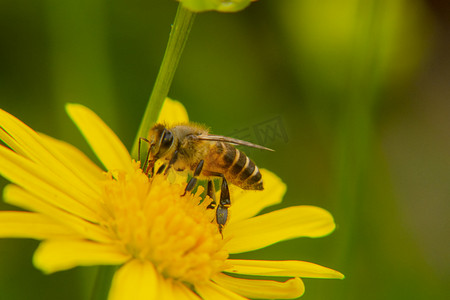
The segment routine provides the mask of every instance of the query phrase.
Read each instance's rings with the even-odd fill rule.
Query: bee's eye
[[[167,149],[172,145],[173,141],[173,135],[171,131],[167,130],[164,133],[164,135],[161,141],[161,145],[160,148]]]

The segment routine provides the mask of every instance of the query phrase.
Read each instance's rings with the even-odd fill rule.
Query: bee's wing
[[[199,135],[194,137],[199,140],[217,141],[224,142],[236,145],[241,145],[254,148],[271,151],[275,151],[275,150],[262,146],[245,141],[229,137],[222,136],[216,135]]]

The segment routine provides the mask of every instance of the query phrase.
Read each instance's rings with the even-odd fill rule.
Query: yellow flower
[[[113,279],[108,299],[200,299],[295,298],[303,295],[304,287],[300,277],[343,278],[342,273],[308,262],[229,259],[227,255],[259,249],[284,240],[300,237],[319,237],[331,233],[335,227],[332,217],[327,211],[314,206],[295,206],[256,216],[263,208],[280,202],[286,190],[284,183],[270,171],[262,170],[265,186],[265,191],[245,191],[235,187],[230,190],[233,203],[228,224],[224,228],[222,238],[214,221],[214,212],[206,207],[210,200],[201,198],[201,188],[194,194],[182,196],[186,182],[180,184],[159,176],[150,179],[144,174],[115,134],[92,111],[81,105],[69,104],[66,109],[108,172],[103,171],[76,148],[66,143],[35,132],[10,114],[0,109],[0,138],[10,147],[0,146],[0,174],[12,182],[4,190],[4,200],[28,211],[0,211],[0,237],[32,238],[42,240],[33,257],[34,265],[46,274],[79,266],[104,265],[121,265]],[[187,121],[187,113],[179,102],[167,100],[159,118],[167,123]],[[236,278],[232,274],[257,275],[261,280]],[[292,278],[284,282],[265,280],[263,276]]]

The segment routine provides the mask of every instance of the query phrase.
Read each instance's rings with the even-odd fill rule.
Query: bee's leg
[[[215,197],[215,190],[214,183],[212,180],[208,180],[207,193],[208,196],[212,199],[211,203],[207,206],[207,209],[212,209],[216,208],[217,205]]]
[[[158,169],[156,174],[161,174],[164,170],[165,168],[166,170],[166,164],[162,164]]]
[[[222,234],[223,227],[224,227],[227,221],[228,215],[228,209],[231,205],[229,190],[227,182],[224,176],[222,174],[222,184],[221,188],[220,201],[218,206],[216,210],[216,220],[219,228],[219,232]]]
[[[204,164],[204,160],[201,160],[197,166],[194,172],[193,176],[190,180],[186,186],[185,190],[182,196],[184,196],[187,192],[192,190],[195,186],[197,182],[197,178],[200,174],[202,170]]]
[[[148,167],[146,172],[144,173],[150,178],[152,178],[153,177],[155,172],[154,173],[155,169],[154,171],[154,165],[153,167],[149,168],[151,167]]]
[[[177,160],[178,158],[178,150],[175,150],[174,153],[169,162],[166,169],[165,170],[164,175],[167,175],[168,171]]]
[[[144,141],[148,143],[150,146],[150,141],[145,138],[141,137],[139,137],[138,148],[138,160],[141,160],[141,142]],[[147,153],[145,161],[143,165],[141,163],[142,167],[142,170],[146,170],[145,174],[146,172],[147,176],[149,171],[147,166],[150,152],[150,148],[149,151]]]

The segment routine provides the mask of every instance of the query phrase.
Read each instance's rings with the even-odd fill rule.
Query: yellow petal
[[[3,194],[5,202],[28,210],[41,213],[51,219],[54,223],[58,223],[65,227],[68,232],[77,232],[79,236],[92,240],[97,241],[107,242],[111,240],[105,231],[98,225],[80,218],[77,216],[60,209],[37,197],[29,193],[18,186],[12,184],[5,186]]]
[[[27,238],[40,239],[68,237],[77,237],[76,233],[68,228],[55,223],[54,221],[42,215],[28,212],[4,211],[0,211],[0,238]]]
[[[0,140],[1,140],[12,149],[16,152],[23,156],[28,157],[26,149],[22,149],[24,148],[20,145],[20,143],[15,140],[12,135],[16,135],[12,132],[11,128],[11,123],[13,124],[12,128],[16,128],[18,126],[13,123],[22,123],[17,119],[16,118],[5,111],[1,109],[0,110]],[[5,122],[8,122],[10,125],[5,126]],[[12,123],[11,120],[13,120],[17,122]]]
[[[193,291],[188,288],[184,284],[177,280],[173,280],[172,278],[162,278],[158,276],[160,278],[158,288],[158,292],[157,299],[160,300],[201,300]]]
[[[229,253],[238,253],[250,251],[262,248],[281,241],[299,237],[320,237],[330,233],[335,229],[335,224],[331,215],[328,211],[314,206],[294,206],[272,212],[249,219],[238,222],[232,222],[225,228],[224,235],[231,237],[226,246]]]
[[[177,298],[175,294],[176,293],[174,283],[172,279],[170,278],[166,278],[162,279],[161,277],[161,280],[158,280],[158,294],[157,299],[160,300],[165,300],[180,299],[179,297]],[[181,292],[178,290],[177,288],[177,292]]]
[[[207,300],[249,300],[219,285],[212,282],[206,282],[208,283],[200,284],[195,286],[195,291],[199,294],[202,299]]]
[[[86,195],[92,194],[93,190],[83,181],[84,176],[71,167],[67,165],[59,159],[61,155],[46,143],[44,139],[29,127],[13,116],[0,109],[0,127],[4,130],[0,130],[0,138],[4,140],[13,150],[22,156],[27,158],[38,166],[45,169],[59,182],[61,186],[71,186],[72,195],[82,202]],[[89,202],[84,204],[89,206]]]
[[[39,196],[55,206],[77,215],[87,220],[95,222],[97,219],[97,215],[93,207],[94,203],[88,203],[94,199],[78,194],[76,187],[61,181],[54,174],[48,170],[4,147],[0,145],[0,174],[7,179],[21,186],[25,189]]]
[[[132,167],[131,158],[126,148],[115,134],[96,114],[89,109],[79,104],[67,104],[66,109],[69,115],[75,123],[99,159],[108,170],[122,170],[132,172],[133,168]]]
[[[238,294],[249,298],[262,299],[293,299],[302,296],[305,290],[302,280],[298,278],[291,279],[284,282],[281,282],[269,280],[256,280],[236,278],[222,274],[218,274],[213,279],[217,284]]]
[[[313,263],[302,261],[276,261],[254,260],[250,260],[228,259],[227,261],[233,266],[223,271],[226,272],[250,275],[275,276],[291,277],[314,278],[330,278],[343,279],[344,275],[337,271]]]
[[[245,190],[232,186],[230,188],[232,205],[230,209],[230,223],[240,221],[254,216],[266,207],[280,203],[286,191],[286,184],[283,183],[280,178],[273,173],[265,169],[260,170],[263,180],[264,186],[264,190],[258,191]]]
[[[158,299],[158,291],[160,287],[160,280],[152,264],[146,261],[144,262],[134,259],[122,266],[115,274],[112,282],[108,300],[122,300],[126,299],[141,300],[149,300]]]
[[[175,124],[186,123],[189,121],[188,115],[186,110],[181,102],[176,101],[169,98],[166,98],[158,118],[157,123],[162,123],[171,126]]]
[[[84,240],[66,239],[68,240],[50,240],[41,242],[41,243],[34,255],[33,260],[34,265],[46,273],[52,273],[58,271],[70,269],[77,266],[108,265],[117,265],[126,262],[130,257],[124,254],[119,251],[119,246],[110,244],[102,244]]]
[[[12,149],[16,152],[34,161],[43,165],[49,164],[53,166],[56,164],[55,159],[41,143],[39,135],[33,130],[14,116],[0,109],[0,129],[0,138]]]
[[[53,154],[68,168],[72,170],[75,174],[79,174],[82,181],[83,179],[83,183],[89,186],[92,191],[96,192],[100,189],[98,183],[100,180],[104,180],[104,172],[95,164],[83,153],[75,147],[63,141],[55,139],[51,137],[41,133],[39,134],[45,144],[46,144],[47,148],[54,149]]]
[[[174,298],[171,299],[177,299],[196,300],[201,300],[201,298],[191,290],[183,284],[179,282],[175,282],[177,283],[174,283]]]

